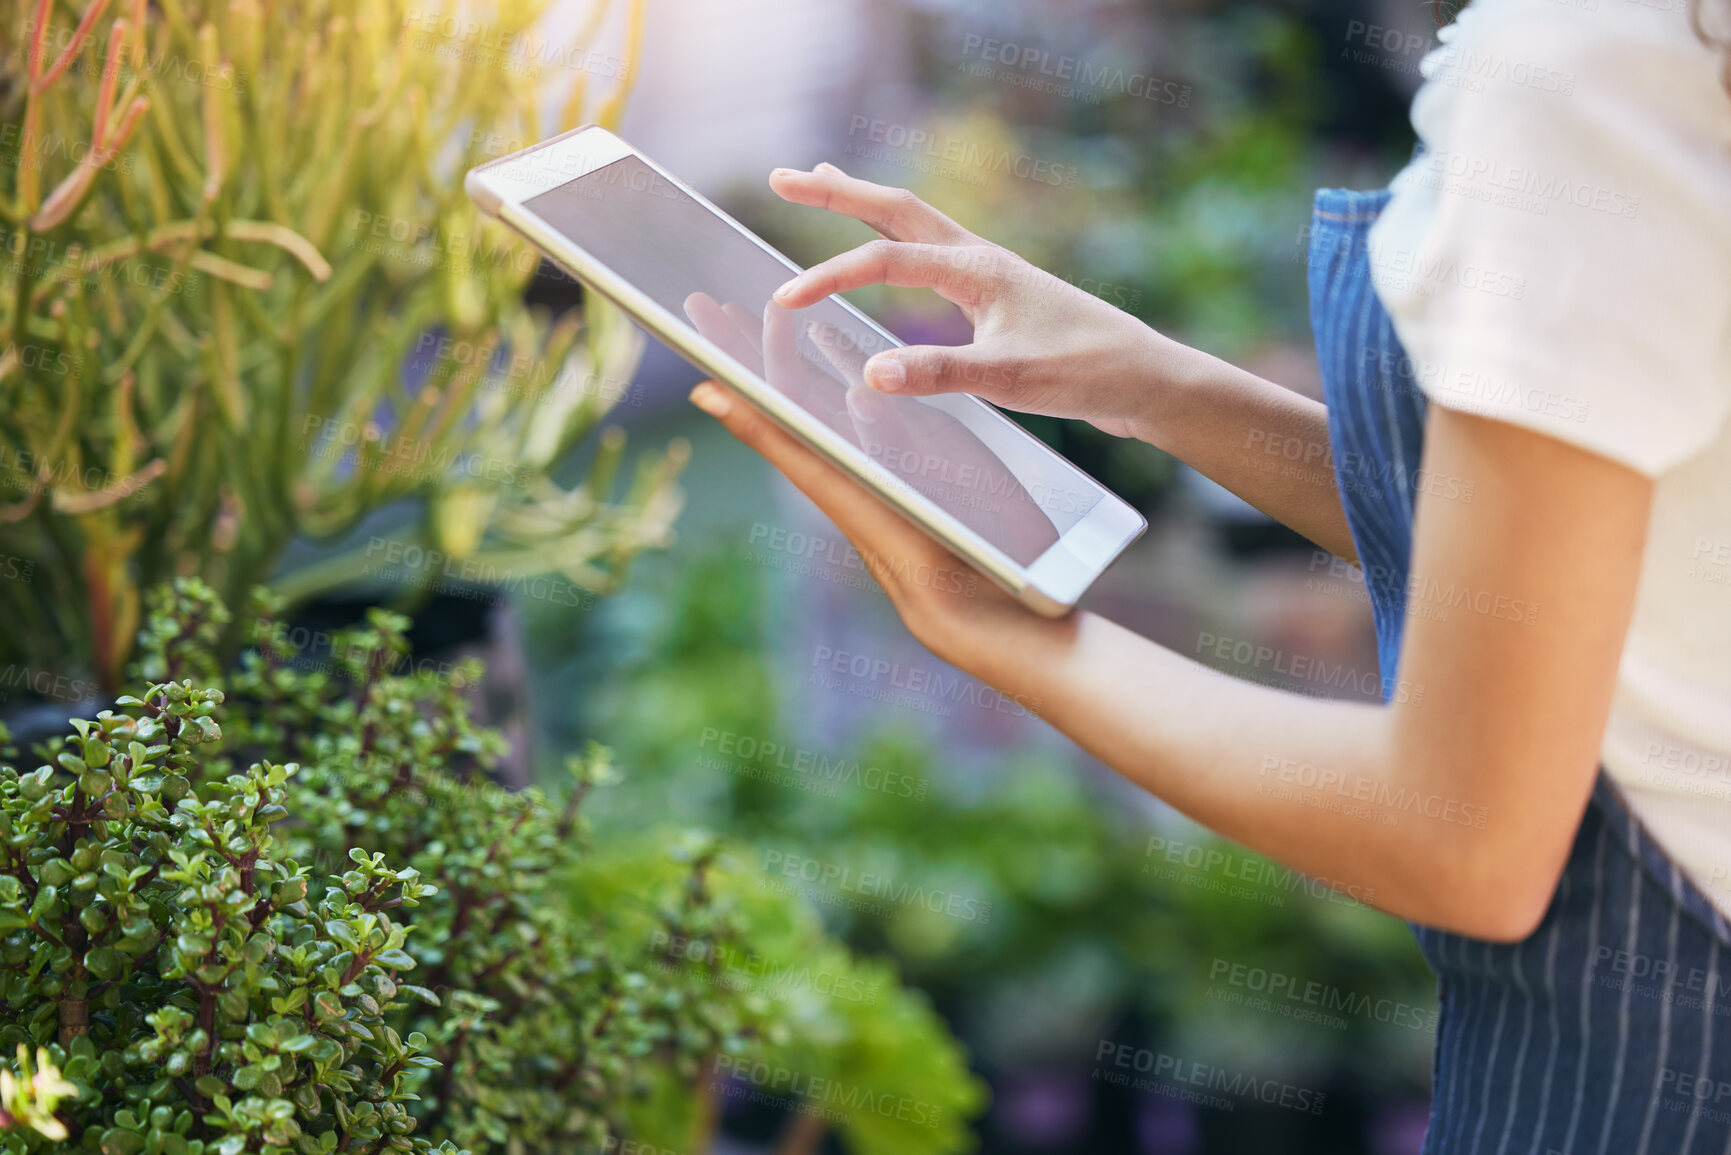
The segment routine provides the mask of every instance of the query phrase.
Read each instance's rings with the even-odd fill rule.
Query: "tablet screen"
[[[524,206],[691,328],[719,346],[782,394],[1020,565],[1031,565],[1104,496],[1098,484],[999,413],[971,397],[956,395],[916,398],[882,395],[863,384],[862,365],[873,353],[897,343],[831,298],[795,311],[772,303],[771,294],[794,275],[796,269],[632,155],[525,201]]]

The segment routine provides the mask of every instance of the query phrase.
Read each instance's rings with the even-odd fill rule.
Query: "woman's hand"
[[[969,345],[905,347],[878,353],[865,366],[865,383],[884,393],[915,395],[964,391],[1017,411],[1084,420],[1111,434],[1140,439],[1179,458],[1261,510],[1343,558],[1356,556],[1326,452],[1329,444],[1325,408],[1310,399],[1164,336],[1141,321],[970,232],[907,190],[872,184],[824,163],[810,173],[778,168],[770,177],[771,189],[787,200],[852,216],[877,230],[883,237],[806,270],[779,290],[775,301],[788,308],[802,308],[833,294],[877,283],[932,289],[959,307],[975,329]],[[1289,457],[1294,448],[1317,466],[1292,477]]]
[[[830,295],[877,283],[932,289],[958,307],[975,329],[973,342],[965,346],[911,346],[876,354],[866,365],[866,382],[879,392],[915,395],[964,391],[1017,411],[1085,420],[1116,436],[1141,436],[1152,415],[1162,374],[1177,374],[1201,355],[1164,337],[1130,315],[973,234],[908,191],[850,177],[832,165],[822,164],[810,173],[780,168],[771,175],[771,189],[787,200],[850,215],[877,230],[883,237],[808,269],[777,291],[776,302],[790,309],[804,308]]]
[[[691,400],[779,470],[829,517],[858,551],[869,573],[876,579],[913,635],[942,659],[989,680],[1006,646],[1025,631],[1053,626],[955,556],[876,495],[775,424],[719,381],[704,381],[692,391]]]

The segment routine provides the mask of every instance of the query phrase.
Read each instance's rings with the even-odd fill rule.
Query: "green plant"
[[[85,1150],[236,1153],[269,1145],[315,1151],[430,1148],[409,1139],[407,1074],[430,1060],[424,1035],[401,1036],[383,1021],[400,996],[391,975],[414,964],[401,950],[407,932],[385,907],[411,906],[432,889],[361,855],[347,887],[320,888],[309,903],[307,869],[281,856],[268,824],[283,815],[292,767],[260,762],[241,773],[205,775],[196,747],[222,738],[214,718],[222,692],[166,682],[124,702],[137,712],[75,723],[77,738],[52,742],[53,763],[23,776],[5,766],[7,873],[0,875],[8,1039],[57,1037],[48,1052],[77,1091],[73,1114]],[[34,1149],[27,1132],[5,1139],[13,1150]]]
[[[824,1134],[834,1130],[852,1155],[936,1155],[970,1149],[969,1121],[984,1107],[983,1087],[965,1071],[957,1045],[921,994],[907,990],[889,960],[857,958],[830,936],[810,907],[764,885],[769,881],[741,847],[713,854],[700,877],[708,902],[681,906],[675,901],[692,878],[665,850],[665,834],[600,844],[560,879],[570,909],[620,951],[647,940],[655,947],[652,968],[694,1005],[718,998],[751,1007],[759,1022],[753,1048],[710,1057],[695,1095],[655,1096],[629,1108],[633,1134],[654,1146],[696,1153],[711,1151],[718,1109],[738,1097],[766,1100],[791,1117],[777,1150],[785,1155],[815,1152]]]
[[[617,59],[595,47],[598,28],[619,3],[600,0],[570,53],[532,33],[548,1],[481,0],[447,22],[445,7],[394,0],[172,0],[0,1],[9,47],[0,60],[0,229],[0,557],[32,580],[0,582],[10,627],[0,638],[0,662],[91,675],[109,693],[119,684],[140,619],[140,589],[196,573],[239,605],[296,536],[335,541],[372,510],[407,499],[423,511],[410,540],[496,580],[558,569],[584,588],[607,589],[634,554],[663,540],[677,503],[671,484],[683,450],[645,464],[627,493],[613,495],[621,439],[608,435],[591,477],[567,490],[547,475],[624,391],[639,343],[621,314],[598,302],[555,318],[523,301],[539,262],[500,225],[483,222],[461,191],[461,171],[509,147],[588,119],[614,121],[634,72],[643,2],[629,0],[627,51]],[[353,578],[358,564],[351,555],[289,579],[298,598]],[[570,77],[562,114],[544,123],[549,80]]]
[[[629,846],[630,876],[608,873],[623,852],[591,858],[584,798],[615,775],[602,751],[570,760],[571,784],[563,800],[493,787],[485,773],[503,742],[469,723],[462,698],[476,665],[445,675],[405,665],[404,619],[384,612],[333,639],[334,669],[298,670],[263,597],[238,668],[225,672],[216,650],[231,617],[212,589],[189,578],[153,605],[139,647],[139,672],[150,688],[36,748],[43,765],[26,773],[0,764],[0,1045],[39,1045],[73,1088],[55,1115],[82,1150],[112,1153],[479,1151],[603,1150],[678,1118],[701,1140],[712,1117],[716,1070],[797,1045],[806,1070],[889,1054],[912,1047],[930,1084],[921,1094],[959,1116],[897,1148],[881,1137],[861,1152],[957,1150],[959,1120],[979,1097],[937,1020],[879,967],[886,997],[866,1024],[824,1010],[795,1013],[765,992],[716,982],[671,945],[700,942],[718,958],[801,950],[851,967],[816,935],[753,939],[783,916],[761,899],[750,910],[716,892],[728,854],[711,839],[677,834]],[[0,1139],[12,1151],[46,1150],[41,1133],[18,1128]],[[567,901],[572,880],[587,878],[588,900]]]

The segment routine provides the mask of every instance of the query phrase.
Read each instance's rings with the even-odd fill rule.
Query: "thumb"
[[[1009,376],[1007,369],[981,356],[975,345],[962,346],[907,346],[879,353],[870,358],[864,367],[865,383],[876,391],[891,394],[924,395],[942,393],[967,392],[989,397],[1004,392]]]

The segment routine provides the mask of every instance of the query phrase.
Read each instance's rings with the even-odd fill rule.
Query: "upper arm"
[[[1476,895],[1500,893],[1534,921],[1542,914],[1592,786],[1640,576],[1654,483],[1711,447],[1731,410],[1731,228],[1723,207],[1731,186],[1731,108],[1719,86],[1719,58],[1693,35],[1681,13],[1637,4],[1585,10],[1529,0],[1468,7],[1448,32],[1448,51],[1432,55],[1412,119],[1427,148],[1402,175],[1372,232],[1373,280],[1429,402],[1424,463],[1429,475],[1471,482],[1471,501],[1446,499],[1466,486],[1424,485],[1416,520],[1401,678],[1425,689],[1422,708],[1394,710],[1391,743],[1403,765],[1490,808],[1486,832],[1465,849]],[[1492,70],[1480,85],[1458,83],[1477,63],[1525,61],[1528,84]]]
[[[1418,500],[1400,675],[1404,684],[1425,689],[1417,706],[1395,706],[1392,753],[1425,789],[1488,812],[1478,849],[1453,881],[1465,896],[1504,892],[1503,914],[1510,937],[1522,937],[1544,913],[1590,793],[1638,581],[1652,491],[1652,481],[1627,466],[1518,426],[1432,405],[1428,419],[1423,463],[1427,475],[1472,483],[1429,487]]]

